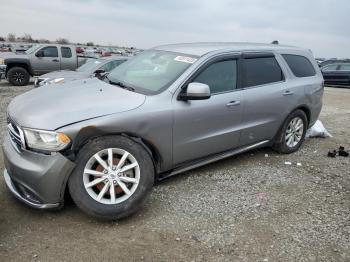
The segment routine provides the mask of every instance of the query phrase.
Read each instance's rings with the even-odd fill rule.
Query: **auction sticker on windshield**
[[[191,64],[195,62],[196,61],[198,60],[195,58],[183,56],[178,56],[173,59],[176,61],[178,61],[187,63],[191,63]]]

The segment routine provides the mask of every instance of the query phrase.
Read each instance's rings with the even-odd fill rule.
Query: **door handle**
[[[292,95],[295,93],[289,90],[286,91],[283,93],[283,96],[287,96]]]
[[[51,61],[55,62],[59,62],[59,60],[58,59],[54,59]]]
[[[241,102],[239,101],[231,101],[225,105],[228,107],[236,106],[240,105]]]

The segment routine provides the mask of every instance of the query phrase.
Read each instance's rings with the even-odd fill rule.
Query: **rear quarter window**
[[[308,77],[315,76],[316,72],[312,64],[309,59],[303,56],[297,55],[283,54],[285,55],[282,55],[291,70],[296,77]]]

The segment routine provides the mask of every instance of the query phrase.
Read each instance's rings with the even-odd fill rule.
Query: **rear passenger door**
[[[60,48],[61,54],[61,64],[60,69],[63,70],[75,70],[77,65],[77,61],[75,55],[73,58],[73,53],[71,47],[67,47],[63,46]]]
[[[262,141],[272,139],[281,125],[281,118],[287,113],[284,104],[285,97],[283,96],[284,74],[274,54],[272,53],[245,53],[242,60],[243,68],[243,85],[244,111],[242,123],[243,128],[240,141],[241,146],[251,145]]]

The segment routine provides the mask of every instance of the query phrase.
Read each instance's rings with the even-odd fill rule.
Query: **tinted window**
[[[236,88],[237,76],[237,64],[236,60],[229,60],[225,61],[217,62],[210,65],[195,78],[192,82],[196,82],[203,83],[209,85],[212,94],[230,91]]]
[[[283,73],[278,63],[274,57],[261,57],[259,58],[250,58],[244,59],[245,71],[245,77],[244,81],[245,83],[245,87],[257,86],[260,85],[277,82],[284,80]]]
[[[58,57],[58,51],[57,47],[46,47],[40,50],[44,51],[43,52],[43,57]]]
[[[316,73],[314,68],[310,61],[306,57],[295,55],[289,55],[284,54],[286,55],[282,55],[295,76],[298,77],[307,77],[314,76]]]
[[[322,67],[322,71],[333,71],[337,70],[338,64],[332,64],[334,65],[329,65],[324,67],[323,69]]]
[[[67,47],[61,47],[61,51],[63,59],[64,58],[71,58],[72,56],[71,48]]]
[[[350,64],[343,64],[340,66],[340,70],[345,71],[349,71],[350,69]]]

